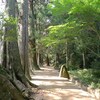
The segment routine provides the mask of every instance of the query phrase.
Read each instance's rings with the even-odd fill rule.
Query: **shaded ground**
[[[80,89],[82,88],[80,88],[72,83],[71,81],[65,78],[61,78],[59,77],[59,73],[56,69],[55,71],[52,67],[50,67],[45,66],[40,69],[42,70],[36,71],[35,70],[35,75],[32,76],[32,79],[34,79],[30,82],[34,83],[40,87],[39,91],[38,89],[36,96],[35,94],[35,100],[97,100],[93,98],[95,97],[90,96],[92,95],[87,92]]]

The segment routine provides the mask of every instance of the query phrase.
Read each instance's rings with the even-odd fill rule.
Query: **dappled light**
[[[35,100],[43,100],[41,99],[46,100],[95,100],[94,96],[93,98],[92,95],[87,92],[82,90],[82,89],[71,82],[71,80],[66,79],[68,78],[59,77],[59,72],[58,70],[54,70],[54,68],[49,66],[45,66],[40,69],[42,70],[36,71],[35,70],[35,75],[32,75],[32,79],[31,82],[38,85],[40,89],[39,91],[38,89],[38,95],[37,93],[38,98]],[[40,98],[42,94],[42,99],[39,98],[39,96]]]
[[[41,68],[41,70],[38,70],[34,72],[35,73],[35,75],[32,75],[32,78],[35,79],[36,78],[36,79],[40,79],[40,80],[43,78],[45,80],[45,79],[48,80],[48,78],[52,80],[62,80],[62,79],[66,81],[66,80],[69,80],[67,78],[59,78],[59,71],[57,70],[53,70],[52,67],[49,68],[49,66],[48,67],[45,67],[45,64],[44,67]],[[45,74],[43,74],[43,71],[45,71]],[[37,75],[37,73],[39,74]],[[55,73],[56,72],[56,73]],[[45,74],[46,74],[46,75]],[[42,76],[41,76],[42,75]]]
[[[0,0],[0,100],[100,100],[100,0]]]

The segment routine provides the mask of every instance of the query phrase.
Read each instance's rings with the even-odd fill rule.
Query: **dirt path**
[[[89,93],[82,90],[78,86],[74,85],[71,81],[65,78],[61,78],[59,77],[59,73],[58,71],[53,69],[52,67],[48,67],[44,66],[45,67],[42,67],[40,71],[35,71],[35,75],[32,76],[33,80],[31,82],[36,84],[42,89],[38,90],[38,91],[36,95],[35,96],[35,100],[97,100],[93,98],[95,97],[92,97]]]

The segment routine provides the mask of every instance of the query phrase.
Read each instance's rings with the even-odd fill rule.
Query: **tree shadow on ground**
[[[35,100],[95,100],[90,94],[82,90],[81,89],[81,88],[77,86],[69,80],[67,78],[63,78],[59,77],[59,73],[58,70],[54,70],[53,67],[42,67],[41,70],[37,71],[35,71],[35,75],[32,76],[32,79],[34,79],[30,82],[34,83],[40,87],[40,89],[37,93],[35,97],[36,97]]]

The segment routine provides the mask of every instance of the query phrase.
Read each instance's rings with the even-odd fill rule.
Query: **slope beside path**
[[[71,81],[66,78],[61,78],[59,77],[59,73],[58,71],[53,69],[53,67],[48,66],[44,66],[40,69],[42,70],[35,71],[35,75],[32,76],[32,80],[33,79],[31,82],[39,86],[40,89],[38,90],[36,95],[35,96],[35,100],[96,100],[92,95],[85,91],[80,88],[73,83]]]

